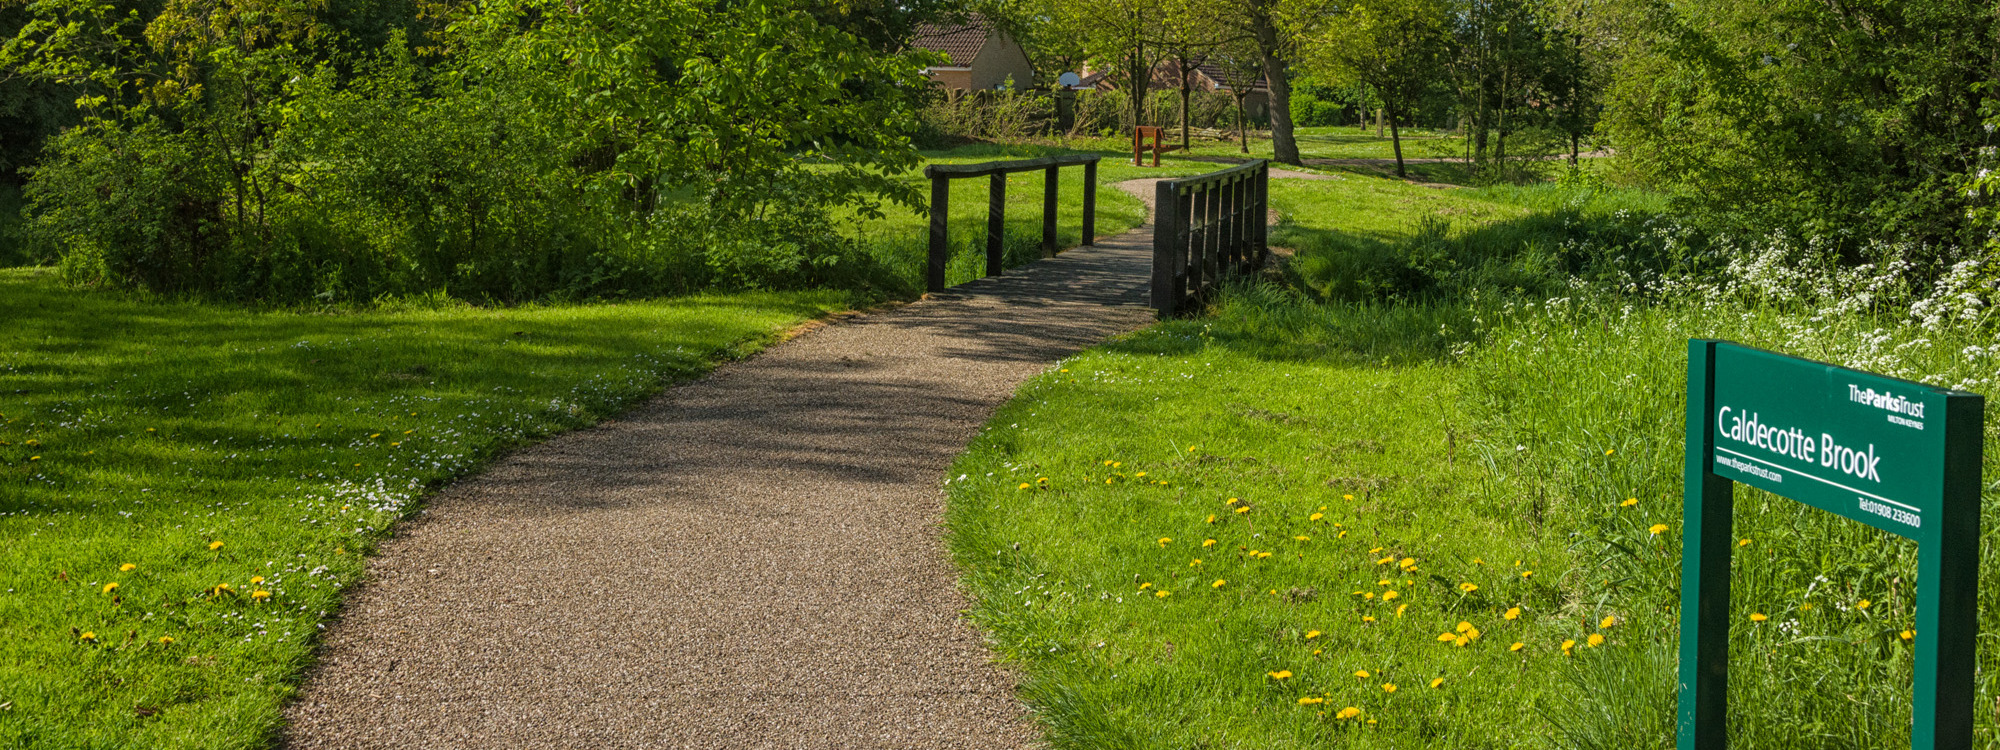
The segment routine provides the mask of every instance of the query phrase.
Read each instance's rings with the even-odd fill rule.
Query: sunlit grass
[[[612,305],[486,309],[410,305],[349,314],[257,313],[208,306],[132,302],[109,294],[61,288],[46,271],[0,270],[0,539],[0,747],[259,747],[265,744],[343,588],[362,572],[362,556],[433,487],[474,470],[501,451],[602,417],[722,359],[752,351],[783,329],[843,306],[846,297],[832,292],[719,294]]]

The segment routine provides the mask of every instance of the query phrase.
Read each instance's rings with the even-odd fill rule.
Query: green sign
[[[1983,396],[1927,386],[1719,341],[1690,340],[1689,358],[1678,734],[1678,750],[1718,750],[1726,746],[1729,571],[1734,484],[1741,482],[1917,541],[1919,559],[1912,748],[1954,750],[1971,747]]]

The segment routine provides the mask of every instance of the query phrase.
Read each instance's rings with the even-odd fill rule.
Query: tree
[[[1161,0],[1057,0],[1048,15],[1060,33],[1078,41],[1094,61],[1113,67],[1129,95],[1128,107],[1134,127],[1144,122],[1144,107],[1151,88],[1152,71],[1163,53],[1159,44],[1165,12]]]
[[[1212,13],[1214,6],[1201,0],[1163,0],[1158,43],[1166,60],[1173,65],[1180,101],[1181,148],[1190,148],[1190,115],[1193,75],[1208,62],[1215,49],[1227,39],[1227,30]]]
[[[1234,100],[1240,153],[1249,154],[1244,113],[1246,99],[1264,75],[1264,59],[1257,47],[1247,39],[1239,38],[1219,46],[1211,57],[1222,76],[1222,83],[1228,86]]]
[[[1370,86],[1378,95],[1388,121],[1399,177],[1407,176],[1400,139],[1399,124],[1418,99],[1440,81],[1447,37],[1444,21],[1450,16],[1442,0],[1359,0],[1351,4],[1327,32],[1315,38],[1310,58],[1334,77],[1345,76]]]

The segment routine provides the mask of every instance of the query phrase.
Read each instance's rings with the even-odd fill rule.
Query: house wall
[[[930,68],[929,73],[930,78],[945,89],[955,89],[962,90],[970,88],[973,74],[972,70],[960,68]]]
[[[971,66],[969,88],[980,89],[991,89],[1005,82],[1011,77],[1017,90],[1026,89],[1033,84],[1033,67],[1021,46],[997,31],[992,31]]]

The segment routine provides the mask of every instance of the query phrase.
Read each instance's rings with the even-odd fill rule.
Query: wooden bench
[[[1152,153],[1154,167],[1160,167],[1160,154],[1181,149],[1179,145],[1163,145],[1164,128],[1149,126],[1137,126],[1134,131],[1133,140],[1133,165],[1144,166],[1142,158],[1147,151]],[[1146,142],[1148,138],[1152,139],[1150,145]]]

